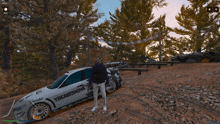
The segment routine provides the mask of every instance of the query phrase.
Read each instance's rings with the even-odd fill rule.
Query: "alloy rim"
[[[31,113],[31,117],[35,120],[41,120],[48,116],[49,112],[49,107],[47,105],[43,104],[37,104],[32,108]]]
[[[110,80],[109,85],[106,87],[107,91],[111,93],[112,92],[115,90],[116,86],[115,82],[111,79]]]

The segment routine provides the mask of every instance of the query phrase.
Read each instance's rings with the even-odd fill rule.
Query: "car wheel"
[[[116,87],[116,84],[114,80],[113,82],[113,80],[109,78],[109,83],[110,84],[106,85],[106,91],[107,93],[111,93],[115,91]]]
[[[28,113],[28,117],[29,115],[30,120],[42,120],[48,116],[50,111],[50,108],[47,104],[43,103],[38,103],[34,105],[29,109]]]

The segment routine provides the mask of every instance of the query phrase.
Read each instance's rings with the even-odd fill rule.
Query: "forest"
[[[174,17],[182,28],[172,28],[166,25],[166,14],[162,15],[158,18],[154,18],[153,8],[161,8],[168,5],[165,0],[125,0],[121,1],[121,9],[116,8],[114,13],[110,13],[110,20],[106,20],[100,24],[91,28],[90,25],[98,21],[105,13],[98,13],[98,8],[94,9],[94,5],[98,0],[4,0],[0,0],[1,10],[5,7],[9,8],[8,14],[0,13],[0,99],[27,93],[40,88],[52,82],[68,71],[73,69],[87,66],[87,44],[88,36],[95,37],[99,37],[108,41],[121,42],[128,42],[135,41],[149,37],[160,31],[161,31],[161,53],[162,61],[169,61],[172,57],[183,54],[186,52],[200,52],[203,50],[213,52],[220,52],[220,44],[219,19],[220,13],[213,13],[207,12],[207,7],[217,5],[207,0],[188,0],[191,4],[188,6],[181,5],[180,13]],[[131,45],[109,45],[113,48],[102,47],[100,43],[90,40],[89,45],[89,66],[94,65],[97,56],[102,57],[103,63],[114,61],[125,61],[131,63],[135,63],[140,61],[140,56],[144,55],[157,60],[159,50],[158,37],[148,42]],[[171,31],[183,36],[178,38],[170,35]]]

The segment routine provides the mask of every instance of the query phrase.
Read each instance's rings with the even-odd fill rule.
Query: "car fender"
[[[32,104],[44,103],[48,104],[50,108],[50,110],[54,111],[52,110],[56,109],[56,106],[54,102],[48,98],[44,99],[38,100],[30,100],[34,103]]]

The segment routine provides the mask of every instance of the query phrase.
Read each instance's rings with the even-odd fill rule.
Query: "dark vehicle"
[[[182,55],[179,55],[171,58],[171,61],[179,61],[184,63],[185,62],[192,62],[192,61],[196,62],[200,62],[204,59],[210,60],[208,61],[211,62],[220,62],[220,52],[202,52],[200,53],[194,53]]]

